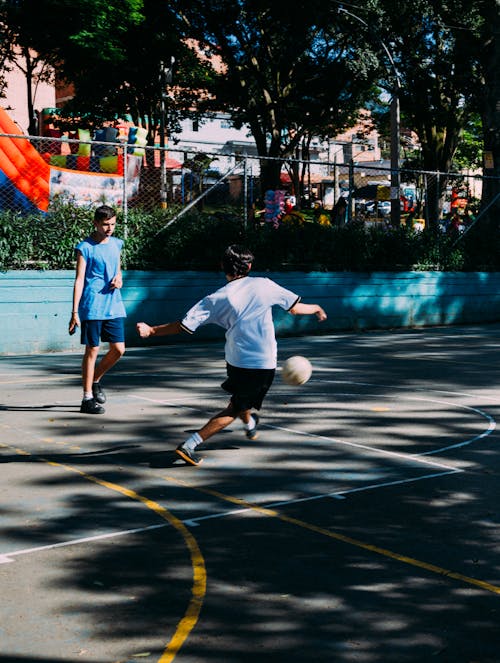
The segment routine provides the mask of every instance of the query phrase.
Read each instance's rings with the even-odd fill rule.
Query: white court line
[[[334,443],[337,444],[356,448],[369,451],[373,453],[396,458],[405,461],[410,461],[413,463],[419,463],[439,468],[450,470],[457,470],[454,467],[441,463],[420,458],[418,454],[406,454],[399,452],[395,452],[390,450],[380,449],[358,443],[333,438],[308,432],[305,432],[290,428],[270,425],[268,424],[261,425],[274,430],[279,430],[297,435]]]
[[[488,421],[488,428],[481,433],[467,440],[430,451],[417,454],[410,454],[410,456],[419,457],[432,455],[453,449],[469,445],[491,434],[496,428],[496,420],[492,416],[477,408],[459,403],[455,403],[427,398],[423,398],[415,396],[402,396],[407,400],[413,400],[423,402],[429,402],[437,404],[444,405],[454,408],[462,408],[478,414]],[[342,381],[345,384],[353,384],[388,389],[393,387],[386,387],[388,386],[366,383],[346,382]],[[445,393],[451,395],[458,395],[470,397],[474,397],[473,395],[466,393],[442,391],[443,390],[431,390],[437,393]],[[363,394],[363,397],[372,398],[391,398],[388,396],[367,394]],[[359,396],[359,394],[343,392],[339,396]],[[323,382],[340,382],[338,381],[320,380]]]
[[[11,558],[15,557],[41,551],[50,550],[62,547],[77,545],[83,543],[91,542],[137,533],[160,528],[167,527],[169,523],[163,523],[161,524],[153,525],[144,527],[88,537],[74,540],[19,550],[10,553],[0,554],[0,564],[16,561]]]
[[[328,498],[341,499],[345,499],[344,495],[369,490],[408,483],[412,483],[418,481],[462,472],[464,470],[453,469],[449,471],[431,474],[409,479],[398,480],[365,486],[332,493],[319,494],[307,497],[276,502],[268,504],[258,505],[259,509],[269,509],[282,506]],[[205,520],[220,518],[249,511],[252,507],[246,507],[241,509],[226,511],[193,518],[183,521],[186,526],[198,526],[199,523]]]
[[[431,402],[450,407],[460,407],[475,412],[486,419],[489,423],[488,429],[466,441],[420,454],[405,454],[388,450],[381,450],[368,446],[304,432],[284,427],[279,427],[268,424],[262,425],[273,430],[282,430],[290,433],[354,447],[389,456],[395,457],[401,460],[416,462],[445,470],[446,471],[411,478],[373,484],[338,492],[321,494],[263,505],[263,508],[270,508],[326,498],[345,499],[345,495],[397,485],[401,485],[463,472],[464,470],[443,463],[439,463],[425,459],[421,456],[438,453],[442,451],[467,445],[488,435],[496,428],[496,422],[491,416],[474,407],[439,400],[422,398],[411,396],[405,396],[409,400],[416,400],[424,402]],[[246,512],[248,508],[226,511],[190,519],[183,521],[188,526],[197,526],[200,521],[229,516]],[[168,401],[138,396],[131,397],[166,405],[175,404]],[[186,409],[202,411],[198,408],[186,405]],[[359,394],[344,393],[340,395],[359,396]],[[371,397],[376,398],[381,396],[368,395]]]
[[[402,390],[416,392],[432,392],[438,394],[457,396],[465,396],[472,399],[491,400],[495,403],[498,403],[498,396],[488,396],[484,394],[472,394],[467,392],[453,391],[441,389],[433,389],[425,387],[412,386],[411,387],[387,384],[360,382],[348,380],[338,380],[322,378],[314,378],[314,383],[346,384],[350,385],[370,387],[381,389],[389,389]],[[317,372],[321,372],[323,370],[318,368]]]
[[[487,430],[469,440],[421,454],[405,454],[377,449],[367,446],[291,429],[264,424],[268,428],[290,432],[297,435],[310,436],[318,439],[368,450],[374,452],[397,457],[406,461],[410,460],[441,468],[447,471],[425,475],[417,477],[369,485],[337,492],[321,494],[263,505],[262,508],[270,508],[326,498],[345,499],[344,495],[391,486],[411,483],[422,480],[463,472],[465,470],[426,460],[422,456],[438,453],[442,451],[468,445],[490,434],[496,427],[495,419],[478,409],[460,404],[421,398],[410,396],[405,396],[409,400],[429,401],[454,407],[460,407],[478,413],[489,421],[489,426]],[[0,555],[0,564],[14,562],[12,558],[30,553],[88,542],[95,541],[166,527],[168,524],[155,525],[85,538],[22,550]],[[248,507],[239,509],[216,513],[182,521],[187,526],[197,526],[201,521],[248,512],[252,510]],[[175,398],[169,401],[131,395],[128,397],[165,405],[178,405]],[[365,386],[391,388],[386,385],[377,385],[366,383],[355,383],[351,382],[348,384],[357,384]],[[199,408],[182,404],[182,408],[198,411],[204,411]],[[381,397],[363,394],[374,398]],[[453,394],[456,392],[437,392]],[[341,394],[355,396],[360,394]],[[459,395],[472,396],[469,394],[457,394]]]
[[[406,454],[383,449],[379,449],[358,443],[350,442],[330,437],[307,432],[300,431],[296,429],[277,426],[270,424],[262,424],[262,426],[273,430],[278,430],[290,433],[296,435],[303,436],[319,440],[366,450],[378,454],[397,458],[401,460],[415,462],[440,468],[450,470],[455,470],[452,466],[421,458],[416,454]],[[178,405],[178,403],[161,399],[150,399],[146,397],[133,395],[129,395],[130,398],[138,399],[166,405]],[[201,411],[205,411],[192,406],[187,405],[182,407],[192,410]]]

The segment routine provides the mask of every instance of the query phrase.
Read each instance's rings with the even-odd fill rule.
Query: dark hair
[[[232,276],[244,276],[249,273],[254,257],[252,253],[244,246],[234,244],[227,247],[224,253],[222,261],[222,266],[225,274]]]
[[[108,220],[116,216],[116,211],[111,207],[107,205],[102,205],[95,209],[94,216],[94,222],[100,222]]]

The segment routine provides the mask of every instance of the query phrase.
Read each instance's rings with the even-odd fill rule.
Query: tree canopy
[[[66,114],[86,119],[89,124],[127,114],[132,116],[136,124],[148,127],[153,136],[158,126],[160,103],[163,95],[167,97],[167,119],[172,130],[177,128],[178,120],[192,105],[200,90],[210,78],[211,69],[200,61],[180,38],[176,25],[177,21],[167,3],[158,3],[151,0],[31,0],[21,0],[11,5],[6,18],[15,31],[16,44],[31,46],[57,70],[58,79],[74,84],[75,96],[65,107]],[[178,83],[175,104],[161,87],[161,72],[174,55],[179,65],[176,72]]]
[[[220,59],[221,68],[214,80],[211,98],[205,100],[203,107],[229,110],[236,125],[249,125],[260,156],[280,159],[292,156],[304,135],[313,130],[320,135],[334,135],[353,122],[356,114],[370,94],[371,80],[376,64],[369,51],[353,41],[352,36],[339,32],[337,15],[326,9],[324,4],[316,1],[291,3],[242,0],[218,0],[208,3],[203,0],[194,0],[189,3],[173,0],[172,5],[183,23],[184,37],[194,37],[203,49]],[[279,181],[280,162],[263,160],[261,166],[265,185],[274,188]]]
[[[11,0],[1,5],[0,20],[4,28],[0,45],[0,56],[7,63],[10,44],[35,49],[63,78],[74,83],[76,94],[66,110],[95,122],[129,112],[136,123],[149,127],[152,138],[158,128],[162,98],[170,134],[176,131],[180,117],[199,112],[227,110],[236,126],[249,126],[261,159],[264,186],[275,187],[279,181],[280,161],[295,156],[298,145],[312,135],[330,138],[355,122],[358,110],[379,97],[381,88],[398,95],[405,127],[418,133],[424,170],[449,172],[459,143],[473,113],[480,112],[486,149],[492,154],[494,167],[489,174],[500,177],[499,98],[500,87],[499,0],[415,0],[410,4],[392,0],[370,0],[358,6],[312,0],[295,2],[255,0],[170,0],[160,3],[148,0]],[[429,218],[437,219],[441,194],[447,182],[444,176],[427,200]],[[175,57],[175,77],[167,95],[162,82],[162,70]],[[495,197],[498,184],[485,186],[488,197]]]
[[[405,127],[417,133],[421,149],[421,163],[424,170],[445,173],[450,172],[455,153],[470,115],[478,106],[479,91],[478,86],[479,69],[475,41],[481,31],[481,15],[474,0],[415,0],[411,3],[402,3],[397,0],[373,0],[359,10],[364,24],[363,29],[366,39],[374,45],[385,68],[380,70],[379,84],[390,93],[398,96]],[[428,218],[438,220],[440,201],[447,184],[445,176],[429,184],[427,204]],[[356,16],[347,16],[346,20],[356,23]],[[467,16],[467,26],[463,26],[462,16]]]

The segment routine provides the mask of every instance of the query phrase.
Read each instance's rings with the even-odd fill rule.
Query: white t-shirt
[[[267,278],[246,276],[229,282],[224,286],[201,300],[190,309],[181,322],[183,329],[189,333],[194,333],[199,326],[212,323],[220,326],[226,330],[225,358],[228,363],[234,366],[244,368],[271,369],[276,368],[277,360],[277,346],[272,315],[272,306],[276,305],[285,310],[291,309],[301,298]]]

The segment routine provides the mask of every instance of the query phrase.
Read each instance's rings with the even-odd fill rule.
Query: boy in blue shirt
[[[116,213],[113,208],[103,204],[94,211],[94,232],[76,246],[76,273],[74,285],[72,314],[69,326],[69,334],[75,333],[77,327],[81,326],[81,343],[86,346],[82,362],[83,399],[79,411],[86,414],[102,414],[106,411],[102,405],[106,400],[106,395],[100,383],[102,377],[121,357],[125,353],[124,320],[126,314],[120,291],[122,283],[121,261],[120,257],[123,241],[112,236],[116,226]],[[97,364],[97,360],[101,340],[109,343],[108,351]]]
[[[199,326],[210,323],[217,324],[226,330],[225,354],[228,377],[221,387],[231,395],[230,402],[225,409],[214,416],[198,431],[189,436],[175,451],[187,464],[198,465],[202,460],[195,452],[197,446],[232,423],[237,416],[243,422],[247,438],[253,440],[257,438],[258,415],[252,413],[252,408],[259,409],[273,381],[277,362],[277,346],[271,308],[276,305],[294,315],[315,315],[320,322],[326,319],[326,314],[320,305],[301,303],[299,296],[267,278],[248,276],[254,257],[247,248],[237,245],[231,245],[225,250],[222,265],[227,281],[226,285],[201,300],[188,311],[182,320],[154,326],[141,322],[137,323],[137,331],[142,338],[175,334],[182,331],[192,334]]]

